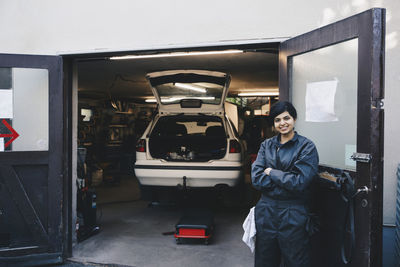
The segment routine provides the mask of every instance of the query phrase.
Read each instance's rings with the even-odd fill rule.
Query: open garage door
[[[0,54],[0,266],[27,266],[62,262],[63,234],[62,220],[63,174],[63,101],[62,78],[62,57],[49,56],[8,55]]]
[[[280,51],[280,70],[279,79],[281,99],[292,101],[299,112],[295,130],[315,141],[320,157],[320,170],[325,178],[337,181],[338,189],[318,189],[323,192],[319,197],[321,224],[320,240],[318,240],[315,266],[380,266],[382,258],[382,195],[383,165],[383,120],[385,9],[372,9],[283,42]],[[350,194],[342,194],[343,180],[351,183],[353,179],[355,184],[354,191]],[[354,212],[354,227],[351,219]]]

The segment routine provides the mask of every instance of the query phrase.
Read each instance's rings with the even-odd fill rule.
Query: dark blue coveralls
[[[279,266],[282,255],[286,267],[302,266],[303,267],[310,266],[310,247],[309,234],[306,229],[310,223],[309,212],[307,203],[311,196],[311,183],[317,174],[319,160],[317,151],[313,142],[295,132],[294,138],[284,144],[280,144],[280,134],[264,141],[260,146],[256,161],[252,165],[252,182],[254,187],[262,193],[260,199],[255,208],[256,234],[255,267]],[[268,167],[272,168],[270,175],[265,175],[264,170]]]

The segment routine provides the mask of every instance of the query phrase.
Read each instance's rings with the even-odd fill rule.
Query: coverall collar
[[[285,144],[281,144],[280,142],[281,138],[281,134],[276,135],[273,139],[273,141],[277,146],[281,146],[291,142],[296,142],[298,138],[298,135],[296,131],[295,130],[293,138],[286,142]]]

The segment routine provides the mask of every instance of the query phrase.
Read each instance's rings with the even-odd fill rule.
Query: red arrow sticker
[[[5,149],[8,146],[19,137],[19,135],[4,118],[2,121],[2,122],[11,132],[11,134],[0,134],[0,138],[2,137],[6,138],[7,137],[11,137],[11,138],[4,146]]]

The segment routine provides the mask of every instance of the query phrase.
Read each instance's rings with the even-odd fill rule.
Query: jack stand
[[[183,197],[184,203],[187,203],[188,199],[187,181],[187,177],[185,176],[183,176]]]

